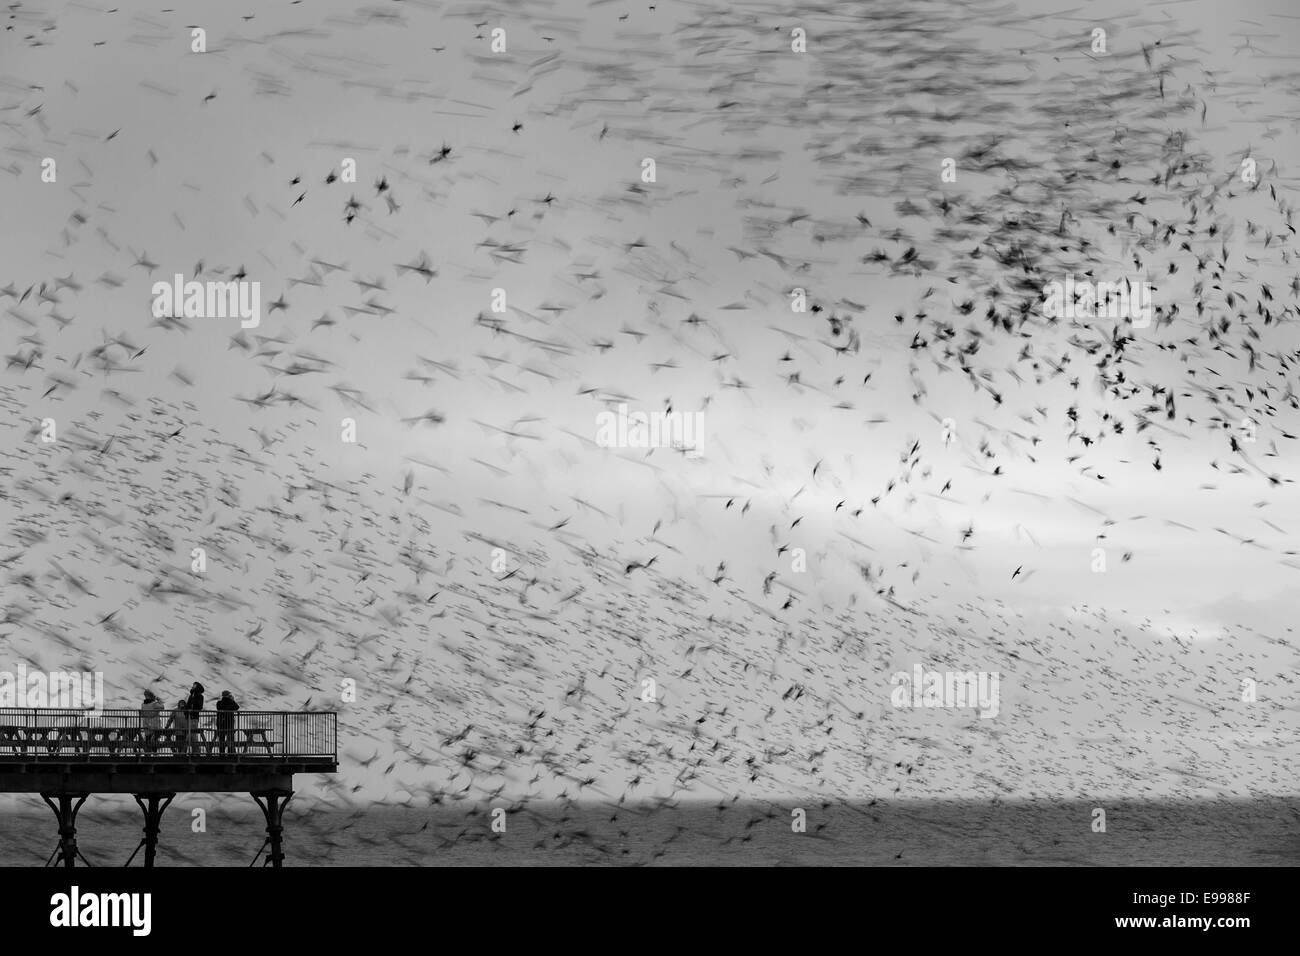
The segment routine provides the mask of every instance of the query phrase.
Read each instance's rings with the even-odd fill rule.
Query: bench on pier
[[[16,725],[0,725],[0,751],[9,750],[23,756],[55,756],[66,753],[77,755],[105,754],[111,757],[151,755],[255,755],[272,756],[275,743],[267,728],[237,727],[225,731],[212,728],[198,728],[187,732],[173,728],[123,727],[72,725],[48,727],[28,727]]]
[[[237,727],[228,729],[200,728],[191,732],[191,747],[201,748],[208,755],[219,755],[223,748],[240,755],[246,755],[250,753],[271,756],[275,742],[268,737],[269,729],[253,727],[249,728]]]

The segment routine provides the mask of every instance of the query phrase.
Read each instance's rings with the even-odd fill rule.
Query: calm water
[[[806,803],[807,833],[792,833],[790,806],[736,803],[721,811],[714,805],[695,803],[672,807],[536,806],[508,814],[505,834],[491,834],[489,813],[483,806],[424,809],[381,807],[358,810],[291,808],[286,818],[288,865],[740,865],[1119,865],[1152,866],[1211,865],[1286,866],[1300,865],[1300,798],[1240,802],[1105,802],[1107,833],[1091,832],[1092,804],[1080,802],[922,802],[828,807]],[[209,811],[206,834],[190,832],[191,805],[174,804],[165,817],[159,865],[248,865],[264,838],[260,814],[236,808]],[[78,846],[94,866],[122,866],[141,838],[140,816],[91,800],[79,816]],[[0,814],[0,862],[6,865],[41,866],[55,845],[53,814],[23,810]]]

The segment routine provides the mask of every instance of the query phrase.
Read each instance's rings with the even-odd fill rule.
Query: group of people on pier
[[[157,738],[161,730],[176,730],[179,745],[183,752],[197,751],[201,715],[204,705],[204,686],[195,681],[187,698],[178,699],[164,726],[162,722],[163,702],[152,690],[144,690],[141,712],[142,722],[151,741]],[[230,691],[225,690],[216,703],[216,750],[222,754],[234,753],[234,715],[240,708]]]

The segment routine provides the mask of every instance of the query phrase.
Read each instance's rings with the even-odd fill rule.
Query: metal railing
[[[0,759],[69,762],[236,762],[291,758],[337,761],[337,713],[331,712],[237,711],[200,711],[193,720],[183,718],[174,710],[107,709],[99,712],[61,708],[0,708]]]

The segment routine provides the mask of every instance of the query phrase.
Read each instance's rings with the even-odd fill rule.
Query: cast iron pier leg
[[[74,868],[78,851],[75,837],[76,829],[75,824],[77,812],[88,797],[89,793],[62,793],[54,794],[58,800],[57,806],[51,798],[51,793],[41,792],[40,795],[55,814],[59,827],[60,841],[58,849],[59,858],[65,868]]]
[[[144,838],[141,845],[145,848],[144,866],[149,869],[154,867],[158,837],[160,833],[160,826],[162,815],[175,797],[175,793],[132,794],[144,814]],[[129,867],[130,860],[126,863]]]
[[[277,789],[264,791],[250,792],[254,799],[262,810],[267,824],[266,828],[271,851],[267,862],[274,868],[281,868],[284,857],[282,846],[282,816],[285,808],[292,798],[294,791]]]

